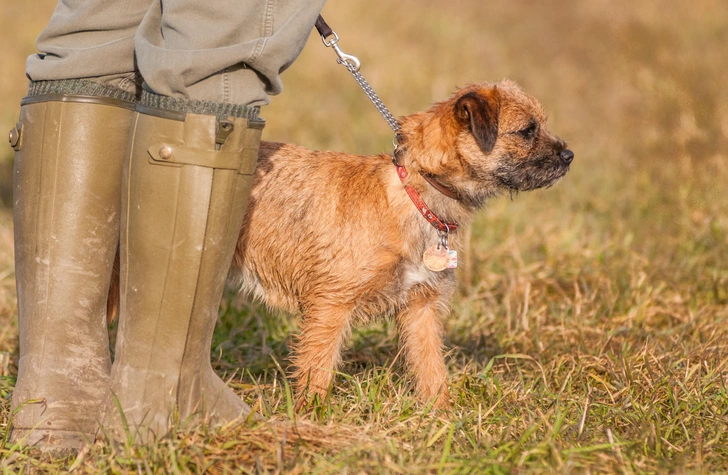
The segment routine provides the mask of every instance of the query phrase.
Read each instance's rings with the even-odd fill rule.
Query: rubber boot
[[[139,107],[124,172],[121,244],[120,321],[109,395],[102,409],[103,424],[113,438],[129,437],[132,441],[145,443],[162,436],[177,422],[204,420],[209,423],[219,423],[250,414],[250,409],[213,371],[210,361],[210,348],[224,286],[242,223],[256,163],[263,121],[238,118],[220,120],[212,115],[170,112]]]
[[[37,446],[43,450],[77,449],[86,441],[93,441],[97,428],[97,412],[107,388],[111,365],[106,320],[106,305],[113,264],[118,242],[122,169],[125,149],[134,107],[134,103],[103,97],[48,94],[28,97],[22,101],[20,120],[9,136],[16,151],[14,169],[14,236],[19,325],[19,366],[17,383],[12,398],[12,442]]]

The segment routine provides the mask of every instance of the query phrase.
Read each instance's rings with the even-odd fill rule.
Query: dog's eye
[[[520,136],[526,139],[531,139],[535,136],[537,129],[537,125],[533,123],[532,122],[529,126],[517,132]]]

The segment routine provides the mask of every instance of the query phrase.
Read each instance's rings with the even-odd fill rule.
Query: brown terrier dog
[[[454,271],[443,267],[440,243],[459,248],[456,226],[468,225],[486,199],[503,193],[549,187],[566,174],[574,155],[563,141],[546,131],[546,117],[539,103],[509,80],[494,84],[471,85],[426,111],[402,118],[396,168],[390,155],[364,156],[324,151],[312,151],[298,146],[276,143],[262,143],[254,184],[233,265],[244,290],[271,306],[303,314],[302,331],[293,356],[300,405],[309,392],[325,396],[341,358],[341,351],[353,325],[364,323],[378,316],[395,315],[400,329],[408,365],[415,376],[418,397],[439,407],[448,403],[447,376],[443,353],[443,318],[447,316],[455,282]],[[423,255],[427,250],[438,254],[426,264]]]

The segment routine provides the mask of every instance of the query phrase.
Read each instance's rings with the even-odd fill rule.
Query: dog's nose
[[[565,164],[568,165],[572,162],[574,158],[574,154],[571,150],[567,149],[564,150],[560,152],[560,157]]]

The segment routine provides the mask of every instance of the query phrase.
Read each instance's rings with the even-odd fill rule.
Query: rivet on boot
[[[172,151],[171,147],[167,146],[163,146],[159,151],[159,156],[162,160],[166,160],[170,159],[172,155]]]
[[[9,135],[9,142],[11,147],[15,148],[19,145],[21,135],[22,123],[18,122],[14,128],[10,130]]]

